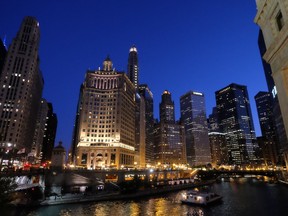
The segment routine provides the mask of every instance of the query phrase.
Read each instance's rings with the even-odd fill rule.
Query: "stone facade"
[[[76,124],[77,131],[74,137],[76,151],[75,165],[90,169],[117,168],[134,166],[135,144],[135,88],[132,83],[128,78],[125,73],[115,71],[112,67],[112,61],[108,58],[103,62],[103,70],[89,71],[86,73],[86,77],[81,89],[78,107],[79,111]]]
[[[286,132],[286,136],[288,133],[288,0],[256,0],[257,8],[257,13],[254,21],[259,25],[263,33],[264,38],[267,49],[266,53],[263,57],[265,61],[271,65],[272,71],[272,75],[275,82],[276,87],[279,100],[279,102]],[[284,152],[288,150],[288,146],[284,149]]]

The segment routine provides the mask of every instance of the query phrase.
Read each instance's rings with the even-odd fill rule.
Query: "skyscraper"
[[[111,167],[121,168],[123,166],[134,167],[135,145],[135,88],[133,84],[128,78],[124,72],[118,72],[112,68],[112,61],[107,57],[103,63],[103,69],[93,71],[89,70],[86,74],[85,80],[82,85],[78,105],[79,109],[77,115],[75,128],[77,128],[76,135],[74,136],[76,145],[75,151],[76,155],[75,159],[76,165],[92,169]]]
[[[38,53],[40,37],[39,24],[35,18],[31,17],[25,17],[17,34],[9,47],[0,80],[0,84],[2,91],[0,98],[0,144],[2,149],[10,150],[23,149],[27,154],[31,151],[35,126],[37,114],[39,108],[42,94],[43,85],[44,85],[42,76],[39,67],[39,58]]]
[[[208,129],[207,125],[206,112],[205,101],[204,94],[197,92],[190,91],[180,97],[181,122],[185,125],[186,147],[187,161],[191,167],[192,166],[205,165],[211,162],[211,153],[208,134]]]
[[[186,156],[185,135],[184,126],[179,123],[181,122],[175,122],[174,106],[174,102],[172,100],[171,94],[169,91],[165,90],[162,95],[162,100],[160,104],[160,123],[156,124],[154,130],[155,154],[155,162],[163,165],[172,167],[174,163],[178,165],[181,164],[186,164],[187,160],[186,161]]]
[[[146,164],[153,164],[154,162],[154,140],[153,136],[154,124],[154,110],[153,106],[154,104],[153,95],[151,91],[148,86],[149,85],[144,84],[140,84],[138,90],[140,95],[144,98],[145,108],[145,119],[146,137],[145,135],[146,140],[145,141],[146,145],[145,149],[146,153]]]
[[[174,124],[175,122],[175,114],[174,105],[174,101],[172,101],[171,93],[169,91],[165,90],[162,95],[162,99],[160,105],[160,122],[163,123],[170,123]]]
[[[219,121],[219,126],[220,132],[225,133],[227,137],[227,144],[229,159],[230,164],[237,165],[245,165],[258,162],[257,156],[258,148],[256,140],[253,121],[251,113],[250,103],[246,86],[236,84],[232,83],[224,88],[219,90],[215,92],[217,109]]]
[[[288,147],[288,142],[285,129],[282,115],[279,103],[278,96],[275,84],[272,75],[272,70],[270,66],[263,58],[264,55],[266,51],[266,45],[264,39],[263,34],[261,30],[259,30],[258,43],[258,45],[261,57],[263,67],[267,85],[269,93],[271,98],[272,106],[273,118],[272,116],[275,125],[276,131],[276,140],[277,152],[279,159],[283,159],[284,158],[280,156]]]
[[[56,135],[57,128],[58,122],[57,116],[54,112],[52,103],[49,103],[48,101],[47,105],[48,109],[46,117],[45,128],[45,129],[41,151],[41,156],[42,154],[41,161],[44,162],[51,161],[52,153],[54,147]]]
[[[31,152],[30,156],[31,155],[30,161],[35,163],[39,163],[41,161],[42,157],[42,148],[45,131],[47,130],[46,125],[46,120],[48,112],[48,105],[46,99],[42,98],[40,108],[37,114],[36,127],[34,133],[32,148]]]
[[[138,56],[136,47],[133,45],[130,49],[129,53],[128,62],[128,67],[127,71],[129,79],[130,79],[134,86],[137,91],[139,84],[139,75],[138,60]]]
[[[269,92],[259,92],[254,96],[256,103],[259,121],[261,129],[262,135],[261,143],[266,143],[266,145],[262,145],[262,150],[266,152],[268,152],[265,156],[264,160],[269,162],[265,163],[271,165],[276,165],[277,159],[277,143],[276,128],[275,126],[273,113],[272,98]]]
[[[144,97],[142,96],[137,92],[136,91],[135,100],[136,104],[135,111],[135,162],[134,162],[136,167],[145,168],[146,166],[146,131],[145,112],[146,112],[145,101]]]

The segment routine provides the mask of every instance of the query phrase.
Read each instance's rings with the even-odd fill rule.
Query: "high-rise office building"
[[[288,9],[286,5],[288,0],[272,0],[268,3],[265,1],[256,0],[257,10],[256,16],[254,20],[260,27],[262,31],[265,42],[266,48],[265,54],[263,55],[263,59],[271,66],[272,72],[272,76],[276,87],[274,91],[274,95],[277,92],[280,107],[286,133],[286,138],[288,134],[288,51],[287,53],[288,47],[287,43],[288,41],[288,30],[287,26],[288,20]],[[288,145],[286,145],[282,147],[281,146],[284,157],[286,163],[286,167],[288,167]]]
[[[212,164],[213,166],[226,165],[228,164],[228,156],[227,145],[226,134],[217,132],[211,132],[207,135],[209,135],[210,146],[211,150],[211,154]]]
[[[144,97],[142,96],[137,92],[136,91],[135,100],[136,98],[135,117],[135,162],[134,162],[136,169],[137,167],[141,168],[145,168],[146,166],[146,131],[145,114],[146,110]]]
[[[186,145],[187,162],[188,162],[190,166],[207,165],[205,164],[211,163],[211,153],[209,141],[206,114],[205,99],[203,93],[190,91],[180,97],[181,121],[185,127]]]
[[[148,86],[149,85],[144,84],[140,84],[138,90],[140,95],[143,97],[145,105],[145,126],[146,130],[145,137],[146,138],[145,143],[146,143],[145,150],[145,155],[146,164],[150,164],[150,165],[154,163],[154,140],[153,136],[154,124],[154,110],[153,106],[154,104],[153,95],[151,91]]]
[[[32,148],[30,156],[30,161],[33,163],[38,163],[41,161],[42,157],[42,147],[45,131],[46,125],[45,127],[48,110],[48,105],[46,99],[42,98],[40,108],[37,114],[36,126],[33,139]]]
[[[1,74],[4,63],[6,57],[7,51],[5,46],[4,45],[3,41],[2,41],[0,37],[0,76],[1,78]]]
[[[12,150],[20,149],[29,154],[32,148],[33,138],[36,122],[37,114],[40,104],[44,82],[39,67],[39,58],[38,53],[40,37],[39,24],[35,18],[31,17],[25,17],[17,34],[9,47],[1,75],[0,80],[1,91],[0,98],[0,143],[1,149]]]
[[[71,146],[69,150],[68,158],[68,162],[71,166],[72,165],[76,164],[76,153],[78,142],[79,142],[78,133],[80,125],[79,122],[81,107],[81,101],[83,85],[80,86],[80,87],[78,100],[76,112],[75,117],[75,121],[73,126],[72,139]]]
[[[175,122],[175,114],[174,105],[174,101],[172,101],[171,93],[169,91],[165,90],[162,95],[162,99],[160,105],[160,122],[163,123],[170,123],[174,124]]]
[[[54,113],[52,103],[47,102],[49,103],[47,103],[48,108],[45,125],[45,129],[41,151],[41,161],[44,162],[51,161],[52,153],[54,146],[55,142],[56,134],[57,129],[58,121],[56,113]]]
[[[263,58],[264,55],[266,51],[266,46],[263,35],[263,34],[260,28],[259,32],[258,41],[258,45],[261,57],[263,67],[267,85],[269,93],[271,96],[272,105],[273,113],[273,117],[276,129],[276,142],[278,158],[281,160],[279,161],[283,160],[283,157],[281,157],[284,151],[288,146],[288,142],[285,129],[281,111],[279,103],[278,96],[275,84],[272,75],[272,70],[270,66]]]
[[[227,137],[227,146],[229,158],[229,163],[235,165],[246,165],[252,163],[258,163],[257,152],[258,154],[258,147],[255,135],[254,127],[247,88],[246,86],[233,83],[215,92],[217,109],[219,121],[219,126],[220,132],[225,133]]]
[[[78,104],[79,110],[78,117],[76,119],[77,129],[74,143],[76,143],[75,151],[76,155],[75,160],[76,165],[92,169],[108,167],[113,167],[120,168],[125,166],[129,167],[134,166],[135,144],[135,88],[133,84],[128,78],[124,72],[118,72],[112,68],[112,61],[107,57],[103,63],[103,69],[93,71],[89,70],[86,74],[85,80],[82,85]]]
[[[138,89],[139,83],[139,76],[138,59],[138,55],[136,47],[134,45],[130,48],[128,60],[128,64],[127,73],[129,78],[133,84],[136,90]]]
[[[276,128],[275,126],[273,113],[272,98],[269,92],[259,92],[255,95],[254,99],[255,98],[258,114],[259,121],[261,129],[262,135],[261,143],[265,142],[267,144],[263,144],[261,150],[267,152],[263,158],[266,162],[266,164],[272,165],[276,165],[277,159],[277,143]],[[259,147],[261,147],[260,144],[259,142]]]
[[[175,122],[174,106],[174,102],[172,100],[171,94],[169,91],[165,90],[162,95],[162,100],[160,104],[160,122],[155,125],[154,131],[155,153],[155,162],[162,165],[172,167],[174,163],[178,165],[187,163],[186,157],[185,134],[184,126],[179,123],[180,122]]]

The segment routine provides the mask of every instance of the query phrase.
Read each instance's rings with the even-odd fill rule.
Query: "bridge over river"
[[[95,187],[109,183],[113,184],[116,186],[122,182],[132,180],[136,176],[140,179],[147,182],[153,182],[157,184],[165,184],[177,181],[181,180],[193,180],[197,173],[198,178],[204,180],[211,179],[215,179],[220,176],[223,177],[243,177],[248,175],[265,176],[277,178],[282,175],[280,171],[254,170],[211,170],[207,171],[203,170],[141,170],[86,170],[82,169],[76,170],[72,170],[66,169],[61,171],[45,169],[47,170],[41,170],[34,170],[18,172],[0,173],[0,177],[8,176],[15,179],[18,186],[17,190],[21,190],[37,186],[44,188],[47,187],[56,187],[60,188],[67,187],[74,187],[78,190],[82,187]]]

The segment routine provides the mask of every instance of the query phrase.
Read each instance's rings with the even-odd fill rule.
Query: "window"
[[[281,12],[280,10],[276,16],[276,23],[279,31],[281,31],[282,27],[283,29],[284,23],[283,17]]]

